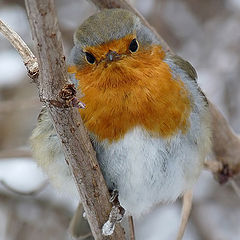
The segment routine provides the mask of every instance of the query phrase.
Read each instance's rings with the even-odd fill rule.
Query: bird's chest
[[[121,81],[125,81],[128,83],[123,83],[115,86],[114,74],[112,77],[112,86],[106,89],[98,86],[87,86],[82,88],[84,97],[80,100],[86,104],[86,109],[81,109],[80,112],[85,125],[89,131],[95,134],[99,140],[107,140],[110,142],[117,141],[123,138],[127,132],[138,126],[142,127],[148,131],[154,136],[160,136],[163,138],[171,137],[179,131],[185,132],[189,127],[189,117],[191,110],[190,96],[188,91],[180,79],[172,79],[171,74],[160,76],[157,71],[150,71],[150,69],[145,70],[144,75],[139,77],[136,73],[137,80],[130,78],[126,80],[123,75],[117,75]]]
[[[181,143],[179,137],[174,138],[171,143],[158,137],[152,137],[144,130],[139,127],[137,127],[125,135],[123,139],[109,144],[105,143],[95,144],[95,148],[97,153],[97,157],[109,189],[118,189],[121,204],[134,215],[140,214],[146,211],[155,204],[161,202],[173,201],[182,193],[187,186],[187,182],[193,182],[197,175],[194,171],[190,172],[193,168],[198,169],[198,160],[196,157],[196,149],[183,140]],[[188,156],[184,153],[188,151]],[[190,176],[191,181],[188,180]]]

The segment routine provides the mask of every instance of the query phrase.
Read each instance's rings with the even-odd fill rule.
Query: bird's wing
[[[198,86],[198,90],[201,94],[203,96],[204,100],[208,106],[208,101],[205,95],[199,86],[197,82],[197,77],[198,79],[197,73],[194,67],[187,61],[176,55],[171,55],[167,57],[172,60],[172,62],[183,70],[189,77],[191,79],[196,82],[196,83]]]
[[[173,62],[175,64],[185,71],[191,79],[196,80],[197,78],[197,73],[193,66],[187,61],[176,55],[171,55],[173,56],[169,56],[169,57]]]

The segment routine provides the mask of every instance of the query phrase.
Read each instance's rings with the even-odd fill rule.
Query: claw
[[[111,190],[110,196],[111,194],[111,197],[109,201],[109,202],[114,203],[116,200],[118,203],[118,192],[115,188],[112,192]]]

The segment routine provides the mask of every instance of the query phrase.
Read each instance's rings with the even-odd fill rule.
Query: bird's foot
[[[111,196],[109,201],[114,205],[116,204],[114,203],[119,204],[120,204],[118,198],[119,195],[118,190],[115,189],[110,192],[110,196]]]

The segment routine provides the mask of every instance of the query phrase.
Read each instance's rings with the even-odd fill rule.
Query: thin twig
[[[0,159],[7,158],[31,158],[32,156],[31,152],[29,151],[31,150],[18,149],[19,148],[15,149],[9,149],[1,151],[0,152]]]
[[[135,231],[133,218],[134,217],[130,216],[128,218],[129,223],[130,235],[130,240],[135,240]]]
[[[70,234],[75,238],[80,240],[81,239],[87,239],[91,237],[92,237],[92,235],[90,227],[87,220],[84,216],[84,211],[83,207],[81,203],[79,203],[77,208],[75,211],[68,228]]]
[[[235,180],[231,178],[229,181],[233,189],[238,197],[240,198],[240,188],[237,184]]]
[[[204,162],[204,166],[205,168],[213,173],[217,173],[221,171],[223,167],[223,164],[221,162],[214,160],[208,160]]]
[[[14,31],[6,24],[4,23],[0,20],[0,31],[8,40],[14,47],[18,52],[22,58],[25,66],[26,66],[28,72],[32,79],[35,79],[38,75],[38,63],[36,58],[32,52],[26,44],[18,34]]]
[[[192,204],[192,190],[189,190],[185,192],[183,196],[182,213],[181,221],[177,237],[177,240],[182,240],[184,234],[188,221],[191,210]]]

